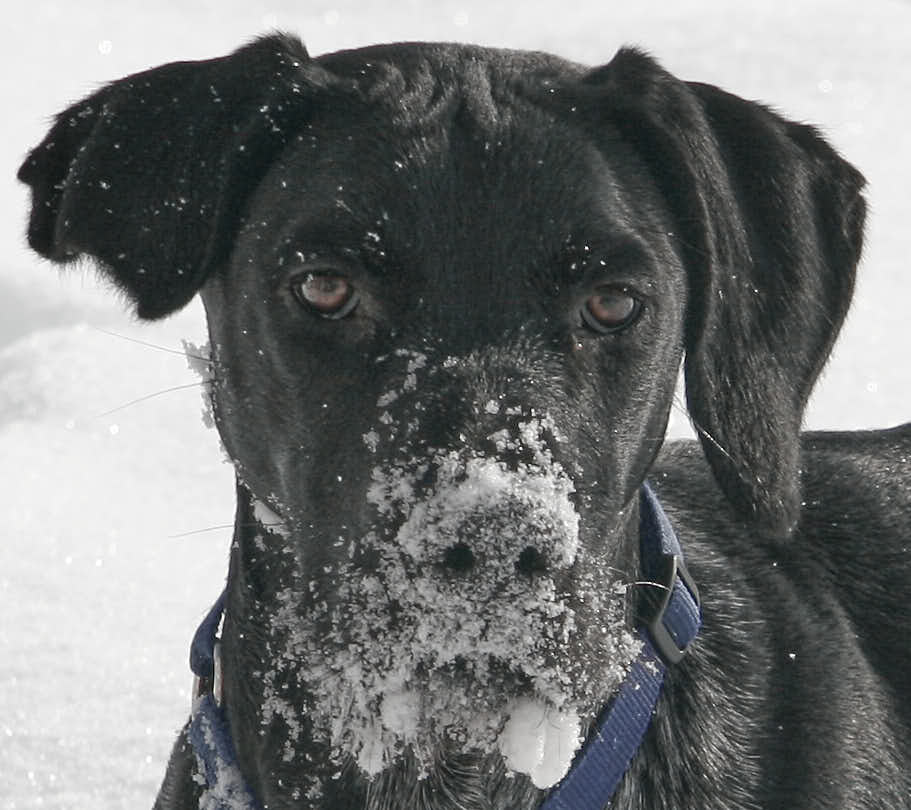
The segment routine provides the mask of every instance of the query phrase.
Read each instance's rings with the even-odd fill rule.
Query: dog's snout
[[[574,565],[579,543],[579,517],[573,500],[574,486],[560,464],[552,460],[537,423],[528,423],[513,442],[523,445],[535,458],[535,464],[521,464],[515,469],[500,457],[468,456],[453,451],[436,453],[427,460],[377,469],[367,498],[383,521],[401,516],[401,522],[381,548],[410,570],[421,570],[425,565],[452,581],[459,580],[482,592],[490,584],[491,598],[509,581],[553,575]]]

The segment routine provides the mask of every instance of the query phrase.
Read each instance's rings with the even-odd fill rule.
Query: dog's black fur
[[[651,729],[610,807],[679,809],[911,808],[911,653],[906,610],[911,601],[910,427],[855,433],[799,433],[804,405],[849,307],[864,221],[863,178],[811,129],[708,85],[681,82],[640,52],[626,48],[604,67],[589,69],[545,55],[446,45],[391,45],[310,58],[296,39],[273,35],[219,60],[168,65],[115,82],[65,111],[19,172],[34,194],[28,241],[37,252],[60,263],[90,256],[133,302],[142,318],[162,318],[202,293],[213,346],[213,396],[219,431],[238,471],[238,507],[224,636],[226,706],[243,774],[266,808],[535,808],[545,797],[525,776],[508,774],[498,756],[440,746],[438,763],[423,780],[407,755],[372,780],[329,754],[308,725],[293,756],[287,756],[288,725],[278,716],[262,726],[263,669],[269,667],[269,621],[294,570],[340,571],[336,538],[357,538],[378,525],[366,497],[374,464],[437,451],[496,455],[488,436],[515,429],[513,414],[546,414],[552,422],[541,440],[575,482],[582,564],[637,580],[636,489],[648,475],[674,524],[703,597],[704,630],[684,661],[670,671]],[[346,278],[361,298],[347,317],[325,320],[306,307],[292,289],[304,267]],[[156,808],[191,808],[199,804],[193,759],[180,736]],[[684,354],[688,406],[702,442],[660,446]],[[615,331],[601,335],[579,313],[606,289],[642,308]],[[263,547],[251,506],[251,491],[281,510],[291,548]],[[580,682],[592,683],[601,668],[595,636],[581,632],[563,650]],[[393,424],[418,424],[418,432],[380,430],[372,450],[361,438],[377,428],[376,399],[398,385],[403,394],[387,406]],[[314,574],[319,599],[333,600],[337,581]],[[553,574],[569,600],[578,571]],[[422,357],[421,386],[406,385],[416,356]],[[549,576],[546,556],[521,575]],[[284,684],[303,716],[307,694]],[[612,697],[607,686],[590,707],[592,714]],[[579,603],[580,624],[598,623]]]

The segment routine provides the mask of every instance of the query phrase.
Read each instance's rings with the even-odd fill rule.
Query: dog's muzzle
[[[268,710],[262,722],[284,719],[290,732],[297,731],[296,708],[283,702],[280,684],[291,679],[308,692],[308,712],[316,733],[338,752],[352,756],[365,773],[375,775],[409,748],[422,768],[433,763],[442,740],[457,739],[464,748],[492,752],[517,700],[529,699],[559,717],[577,718],[579,675],[566,669],[575,659],[570,650],[577,642],[577,616],[572,602],[580,587],[573,574],[579,554],[580,517],[574,505],[574,483],[545,445],[546,425],[529,419],[513,442],[524,450],[521,462],[510,451],[491,456],[468,450],[436,449],[412,456],[400,452],[394,461],[377,459],[364,504],[372,515],[325,574],[303,572],[303,582],[280,596],[284,606],[275,618],[269,653],[276,670],[264,673]],[[613,595],[613,622],[623,638],[623,654],[611,649],[604,658],[626,662],[636,652],[624,623],[623,598]],[[313,575],[320,579],[320,599],[310,598]],[[297,743],[292,732],[288,751]]]

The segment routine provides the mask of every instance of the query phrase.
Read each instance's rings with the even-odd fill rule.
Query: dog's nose
[[[515,470],[499,458],[482,456],[467,458],[454,452],[434,458],[434,465],[422,465],[416,474],[406,474],[399,468],[378,471],[370,495],[381,516],[394,515],[398,506],[405,517],[390,540],[388,551],[410,570],[433,570],[453,587],[464,588],[493,599],[501,597],[508,583],[536,580],[540,576],[551,576],[574,565],[579,545],[579,517],[572,499],[573,485],[562,469],[540,451],[537,465],[525,464]]]
[[[458,542],[446,548],[443,557],[443,564],[444,568],[456,574],[466,574],[474,569],[476,562],[476,557],[470,545],[464,542]],[[518,574],[529,576],[546,572],[548,568],[546,556],[533,546],[527,545],[517,556],[514,563],[515,570]]]

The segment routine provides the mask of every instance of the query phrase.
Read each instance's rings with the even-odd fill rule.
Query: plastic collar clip
[[[665,662],[670,665],[676,664],[683,658],[695,636],[682,632],[677,632],[677,617],[668,614],[669,607],[673,612],[676,605],[686,604],[685,593],[677,593],[685,599],[673,600],[677,588],[685,588],[692,600],[690,610],[694,605],[697,616],[701,610],[701,603],[698,589],[694,580],[688,571],[680,555],[664,553],[655,560],[654,583],[650,582],[651,587],[644,593],[645,614],[642,618],[655,648]]]

